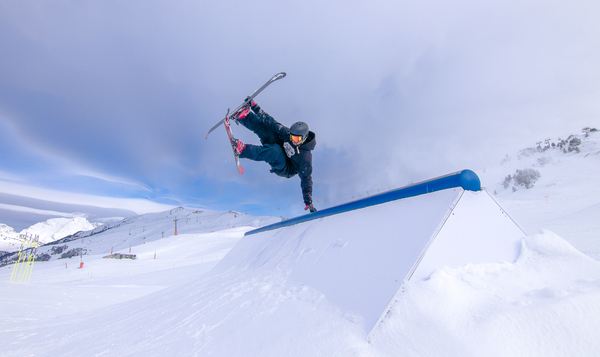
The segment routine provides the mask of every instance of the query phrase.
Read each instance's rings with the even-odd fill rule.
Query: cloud
[[[289,74],[256,98],[263,108],[287,126],[298,120],[307,121],[319,140],[314,157],[315,193],[322,197],[351,197],[354,192],[400,186],[457,170],[478,167],[544,137],[563,135],[597,123],[600,112],[600,27],[595,18],[600,5],[587,1],[546,3],[538,0],[481,2],[466,0],[449,3],[429,1],[315,1],[296,2],[265,0],[246,2],[229,0],[218,2],[67,1],[52,4],[42,1],[5,2],[0,5],[0,98],[0,122],[11,123],[22,152],[48,153],[17,165],[0,164],[4,173],[34,173],[40,168],[61,170],[60,179],[35,181],[38,186],[53,188],[86,175],[95,179],[81,185],[99,191],[97,180],[124,183],[114,194],[124,196],[128,190],[151,198],[213,205],[226,209],[279,206],[302,206],[298,179],[284,180],[269,173],[266,164],[245,162],[246,175],[236,174],[227,142],[221,129],[204,140],[208,128],[279,70]],[[240,126],[233,129],[243,142],[257,143],[257,139]],[[25,157],[0,144],[0,155]]]
[[[0,192],[25,198],[31,198],[56,203],[75,205],[86,205],[103,208],[117,208],[125,210],[130,210],[138,214],[168,210],[174,207],[173,205],[164,204],[153,202],[148,200],[133,198],[123,198],[98,196],[62,191],[58,191],[0,181]]]
[[[8,210],[12,211],[29,213],[33,213],[37,215],[56,216],[71,218],[82,216],[72,213],[62,212],[51,210],[42,210],[28,207],[13,205],[4,204],[0,203],[0,210]]]

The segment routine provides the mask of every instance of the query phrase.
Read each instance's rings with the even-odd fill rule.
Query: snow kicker
[[[437,269],[445,267],[459,267],[471,263],[496,263],[501,261],[514,262],[518,256],[524,232],[508,215],[481,185],[478,176],[469,169],[451,174],[271,225],[247,232],[245,236],[216,267],[226,269],[234,267],[245,269],[282,268],[288,270],[290,283],[306,285],[322,293],[330,303],[362,317],[369,331],[385,317],[395,294],[400,294],[402,283],[415,279],[426,279]]]

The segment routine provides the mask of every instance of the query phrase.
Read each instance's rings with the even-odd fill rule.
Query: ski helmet
[[[304,142],[308,136],[309,130],[309,128],[307,124],[303,122],[300,121],[295,123],[290,127],[291,142],[297,145],[298,145]]]

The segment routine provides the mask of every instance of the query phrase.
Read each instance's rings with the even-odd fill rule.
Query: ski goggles
[[[290,133],[290,138],[293,143],[300,143],[302,142],[304,138],[302,136],[298,136],[291,134]]]

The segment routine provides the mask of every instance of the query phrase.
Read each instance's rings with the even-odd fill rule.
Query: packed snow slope
[[[428,280],[409,281],[393,299],[388,316],[369,334],[360,316],[336,307],[316,287],[290,282],[284,256],[267,264],[233,263],[213,268],[251,227],[236,224],[234,215],[222,217],[205,232],[186,231],[174,236],[165,229],[174,223],[170,213],[131,219],[126,228],[116,227],[110,239],[107,230],[105,240],[95,240],[99,234],[77,237],[56,244],[89,248],[86,256],[35,262],[30,283],[8,283],[13,265],[0,268],[0,342],[3,356],[93,356],[114,354],[124,356],[543,356],[600,356],[600,304],[600,262],[593,259],[600,237],[596,221],[590,221],[600,200],[592,192],[600,177],[595,132],[579,144],[580,152],[531,152],[530,157],[513,158],[480,174],[483,185],[493,192],[496,184],[497,198],[509,214],[514,216],[529,235],[523,238],[518,258],[513,262],[474,264],[436,270]],[[525,168],[537,169],[541,175],[530,188],[503,185],[505,177]],[[110,247],[127,254],[130,244],[136,260],[102,259]],[[537,158],[551,156],[553,161],[542,166]],[[561,229],[560,235],[541,229],[550,226]],[[246,225],[268,224],[243,217]],[[82,259],[85,267],[77,269]]]

